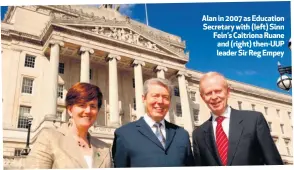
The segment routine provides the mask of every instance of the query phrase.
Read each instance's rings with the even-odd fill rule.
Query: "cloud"
[[[257,74],[257,72],[253,70],[248,70],[244,71],[237,71],[236,74],[242,76],[249,76]]]
[[[91,5],[89,6],[99,7],[103,4],[93,4],[95,5]]]
[[[136,5],[134,4],[121,4],[120,7],[119,11],[123,14],[128,16],[131,17],[132,15],[132,8]]]
[[[132,16],[132,8],[136,5],[134,4],[120,4],[120,10],[119,8],[120,13],[123,13],[121,14],[126,15],[130,17]],[[102,5],[104,4],[96,4],[94,5],[90,5],[98,8]],[[115,5],[117,4],[112,4]]]

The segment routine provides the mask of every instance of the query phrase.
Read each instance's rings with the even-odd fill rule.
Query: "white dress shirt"
[[[225,133],[228,139],[229,139],[229,125],[230,119],[231,109],[228,105],[227,108],[225,111],[221,116],[225,117],[225,118],[222,123],[222,126]],[[214,134],[215,139],[216,141],[216,129],[217,123],[216,118],[219,117],[214,114],[215,113],[210,113],[212,114],[212,122]]]
[[[84,155],[84,158],[89,168],[92,168],[92,156]]]
[[[152,130],[155,135],[156,131],[156,127],[154,127],[155,122],[156,123],[153,119],[148,116],[148,114],[145,114],[143,118],[144,118],[145,121]],[[166,139],[166,135],[165,124],[164,119],[160,121],[161,125],[161,126],[160,128],[165,139]]]

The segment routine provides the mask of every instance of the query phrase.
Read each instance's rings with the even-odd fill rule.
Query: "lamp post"
[[[27,136],[26,147],[21,151],[21,155],[28,155],[30,151],[31,150],[29,146],[30,140],[30,135],[31,127],[33,119],[33,117],[29,114],[27,114],[27,119],[28,131]]]
[[[282,67],[282,66],[279,61],[278,63],[278,71],[280,75],[280,76],[277,81],[277,83],[278,87],[282,89],[283,90],[289,91],[292,87],[292,78],[289,76],[287,76],[292,74],[292,67],[290,66]],[[288,46],[291,51],[291,40],[290,38],[288,45]]]

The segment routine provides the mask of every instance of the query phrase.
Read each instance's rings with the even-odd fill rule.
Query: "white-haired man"
[[[200,79],[200,94],[203,100],[207,105],[211,112],[211,117],[193,132],[193,148],[196,166],[220,166],[243,165],[282,165],[283,163],[275,144],[271,136],[269,128],[265,119],[262,113],[254,111],[238,110],[231,108],[228,104],[230,89],[224,76],[216,72],[209,72]]]
[[[183,166],[194,166],[194,160],[191,149],[188,132],[181,127],[166,121],[164,118],[169,109],[171,101],[172,88],[168,80],[156,78],[148,79],[144,84],[144,92],[143,99],[145,106],[146,114],[138,120],[130,123],[119,128],[115,131],[115,140],[114,138],[112,153],[115,167],[160,167]]]

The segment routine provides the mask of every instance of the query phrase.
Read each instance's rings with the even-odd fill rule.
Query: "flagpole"
[[[145,2],[145,10],[146,18],[146,22],[147,26],[149,26],[148,19],[147,5]]]

